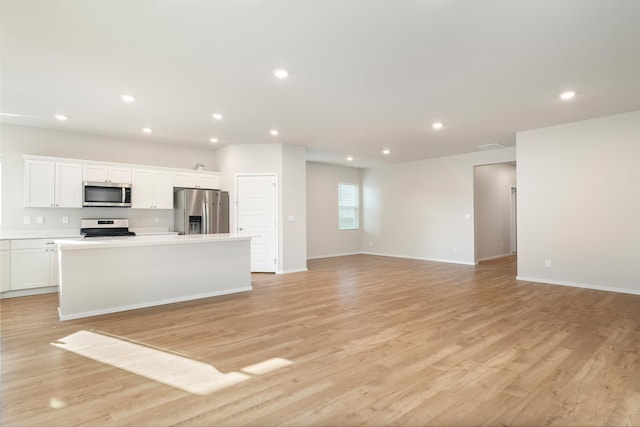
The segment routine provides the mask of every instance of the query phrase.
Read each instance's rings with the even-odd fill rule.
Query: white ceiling
[[[640,0],[381,0],[41,1],[0,1],[1,113],[4,122],[214,148],[227,144],[279,142],[307,146],[309,159],[361,167],[475,151],[478,145],[494,143],[512,146],[518,131],[640,109]],[[281,66],[292,73],[286,81],[277,80],[271,72]],[[578,94],[571,102],[558,100],[559,92],[573,88]],[[137,102],[128,105],[119,98],[124,93],[135,95]],[[445,127],[438,131],[430,128],[433,121],[442,121]],[[55,121],[53,114],[68,115],[67,122]],[[220,122],[210,117],[214,111],[225,115]],[[142,135],[141,127],[153,127],[153,134]],[[272,127],[280,130],[278,138],[268,135]],[[216,146],[208,141],[213,135],[221,140]],[[383,147],[392,150],[389,156],[381,154]]]

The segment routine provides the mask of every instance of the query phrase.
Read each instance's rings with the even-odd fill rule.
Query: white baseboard
[[[275,275],[276,274],[287,274],[301,272],[305,272],[309,270],[305,267],[305,268],[290,270],[282,270],[276,271]]]
[[[629,294],[636,295],[640,295],[640,290],[612,287],[608,286],[596,285],[585,284],[565,281],[560,281],[528,277],[520,276],[516,276],[516,280],[554,285],[573,287],[594,290],[613,292]]]
[[[379,256],[400,258],[407,259],[412,259],[426,261],[436,262],[457,264],[466,265],[470,265],[472,266],[477,265],[473,262],[454,260],[441,259],[418,257],[402,255],[388,254],[369,252],[362,252],[362,254]]]
[[[59,290],[58,286],[48,286],[50,287],[33,288],[29,289],[15,290],[10,290],[0,293],[0,299],[27,296],[38,295],[52,293],[57,293]]]
[[[496,259],[512,256],[514,254],[510,252],[508,253],[502,254],[484,258],[478,259],[478,262],[481,262]]]
[[[346,253],[332,254],[317,256],[308,257],[307,260],[326,258],[336,257],[347,256],[363,254],[362,252],[352,252],[350,253]]]

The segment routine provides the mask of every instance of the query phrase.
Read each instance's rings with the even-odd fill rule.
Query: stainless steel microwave
[[[83,181],[83,207],[131,207],[131,184],[98,182],[91,182]]]

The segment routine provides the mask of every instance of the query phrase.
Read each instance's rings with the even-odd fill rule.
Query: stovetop
[[[100,218],[96,219],[81,219],[81,234],[83,234],[85,238],[90,237],[116,237],[135,236],[135,233],[128,230],[129,223],[127,219],[113,219],[107,218],[103,219]]]

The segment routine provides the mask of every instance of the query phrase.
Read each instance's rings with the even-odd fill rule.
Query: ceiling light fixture
[[[53,116],[55,117],[55,118],[60,121],[66,121],[68,119],[67,116],[62,115],[58,114],[57,114]]]
[[[214,119],[219,120],[223,119],[223,115],[219,113],[213,113],[212,116]]]
[[[435,129],[441,129],[443,126],[444,125],[440,122],[435,122],[432,124],[432,128]]]
[[[147,127],[143,127],[145,128],[142,128],[142,131],[145,133],[151,133],[152,131],[152,129]]]
[[[385,149],[381,152],[385,155],[386,155],[390,154],[390,150],[389,149]]]
[[[218,138],[210,138],[210,142],[213,143],[217,143],[219,141]]]
[[[347,159],[347,161],[351,161],[350,162],[354,160],[355,159],[351,156],[348,156]]]
[[[281,69],[275,69],[273,72],[273,73],[276,77],[280,79],[284,79],[288,77],[289,75],[289,74],[288,70],[280,68]]]
[[[122,94],[124,95],[121,95],[121,99],[126,102],[129,103],[131,103],[135,101],[136,100],[134,96],[126,94]]]
[[[576,93],[573,91],[565,91],[559,95],[562,100],[569,100],[575,97]]]
[[[276,129],[272,129],[271,131],[270,129],[270,133],[272,136],[276,136],[279,135],[279,131]]]

